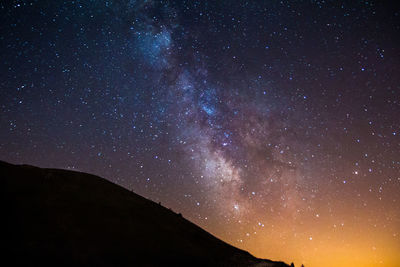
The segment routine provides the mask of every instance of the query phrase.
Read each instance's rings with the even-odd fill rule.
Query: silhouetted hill
[[[260,266],[287,267],[284,263],[258,259],[243,251],[225,243],[170,210],[129,191],[102,178],[84,173],[55,169],[43,169],[25,165],[17,166],[0,161],[0,176],[3,220],[5,224],[1,229],[1,262],[11,262],[7,266],[17,265],[32,266],[199,266]]]

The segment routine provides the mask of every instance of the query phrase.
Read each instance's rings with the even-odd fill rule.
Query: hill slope
[[[164,266],[258,266],[287,267],[284,263],[258,259],[246,252],[229,245],[213,236],[170,210],[129,191],[102,178],[90,174],[54,169],[43,169],[25,165],[17,166],[0,161],[0,177],[2,202],[5,225],[2,229],[1,248],[2,262],[10,260],[16,265],[45,266]]]

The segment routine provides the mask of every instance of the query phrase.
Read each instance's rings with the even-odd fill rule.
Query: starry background
[[[308,266],[400,266],[400,46],[399,8],[384,1],[90,1],[27,1],[0,2],[0,159],[10,162],[77,170],[97,174],[174,210],[224,240],[257,256]]]

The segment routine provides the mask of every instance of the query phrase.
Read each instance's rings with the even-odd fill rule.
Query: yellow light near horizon
[[[353,221],[347,220],[347,223],[333,227],[326,227],[326,225],[333,225],[327,220],[320,224],[316,224],[311,222],[304,222],[303,226],[306,230],[309,226],[311,234],[295,225],[294,227],[291,221],[278,223],[274,222],[274,227],[266,226],[255,231],[251,229],[242,228],[239,235],[247,237],[239,240],[232,238],[232,233],[237,233],[238,229],[230,229],[226,235],[219,237],[240,248],[248,251],[255,256],[259,258],[267,258],[272,260],[281,261],[288,263],[294,262],[295,266],[316,267],[322,266],[327,267],[400,267],[400,244],[396,230],[397,228],[395,220],[390,224],[373,227],[363,222],[367,221],[367,214],[365,216]]]

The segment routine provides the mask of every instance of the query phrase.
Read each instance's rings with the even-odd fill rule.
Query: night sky
[[[218,237],[257,256],[312,266],[400,267],[400,11],[386,1],[115,1],[27,1],[1,1],[0,6],[0,159],[8,162],[82,171],[99,175],[174,210]]]

